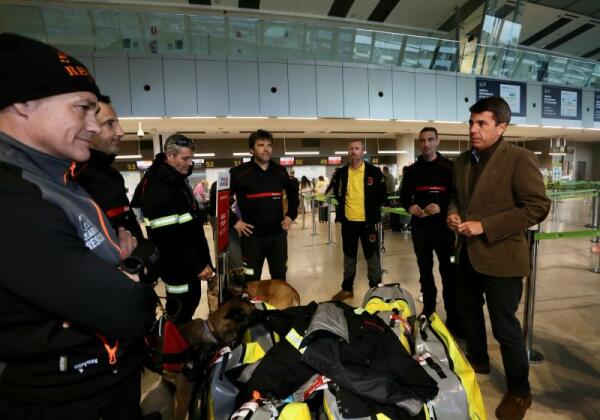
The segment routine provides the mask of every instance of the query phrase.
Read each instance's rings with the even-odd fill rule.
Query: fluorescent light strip
[[[178,116],[176,117],[170,117],[170,119],[177,120],[186,120],[205,119],[215,119],[218,117],[214,116]]]
[[[542,125],[541,128],[545,128],[558,129],[562,129],[566,127],[558,126],[546,125]]]
[[[439,153],[447,155],[458,155],[462,152],[458,151],[454,151],[448,150],[449,151],[439,150]]]
[[[451,121],[439,120],[435,120],[434,123],[449,124],[463,124],[466,122],[460,121]]]
[[[536,155],[540,155],[543,153],[540,151],[534,151],[534,154]]]
[[[115,160],[137,159],[141,159],[143,155],[139,154],[135,154],[137,155],[120,155],[116,156]]]
[[[551,152],[547,153],[551,156],[564,156],[567,154],[565,153]]]
[[[408,152],[405,150],[380,150],[376,153],[379,154],[405,154]]]
[[[420,120],[402,119],[396,119],[396,121],[401,122],[409,122],[422,123],[426,123],[430,121],[426,120]]]
[[[285,155],[318,155],[321,153],[318,151],[289,151],[285,152]]]
[[[356,121],[391,121],[391,119],[381,118],[355,118]]]
[[[270,117],[264,116],[227,116],[224,118],[231,119],[267,119]]]
[[[343,151],[334,151],[334,154],[337,155],[347,155],[348,153],[349,152],[345,150]],[[367,154],[367,150],[363,151],[363,155]]]
[[[215,153],[194,153],[193,157],[214,157],[215,155]]]
[[[276,117],[277,119],[292,120],[318,120],[318,117],[294,117],[290,116],[288,117]]]
[[[584,128],[582,127],[578,127],[568,126],[563,128],[566,128],[564,129],[575,130],[582,130],[583,132]]]
[[[252,154],[248,152],[235,152],[231,155],[236,156],[245,156],[249,157],[253,155]]]
[[[151,117],[119,117],[119,120],[143,120],[160,119],[164,119],[164,117],[162,116],[153,116],[155,117],[149,116]]]
[[[531,128],[539,128],[540,126],[541,125],[529,124],[516,124],[514,125],[518,127]]]

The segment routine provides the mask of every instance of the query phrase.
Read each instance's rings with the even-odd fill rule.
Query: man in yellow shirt
[[[356,266],[359,238],[363,249],[363,253],[367,262],[369,285],[374,286],[381,282],[381,266],[378,253],[378,238],[376,227],[381,218],[380,208],[386,200],[386,187],[385,178],[378,168],[370,164],[363,159],[364,147],[361,141],[353,140],[348,145],[348,151],[349,163],[335,172],[330,188],[333,192],[339,204],[336,213],[336,220],[342,224],[342,237],[344,257],[344,272],[341,290],[332,297],[333,300],[345,300],[353,297],[353,285],[356,272]]]

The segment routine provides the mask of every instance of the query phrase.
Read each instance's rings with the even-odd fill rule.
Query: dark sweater
[[[439,204],[441,213],[421,218],[412,215],[411,224],[417,227],[440,228],[446,226],[446,219],[448,207],[450,201],[452,186],[452,172],[453,162],[447,159],[438,153],[436,159],[431,161],[427,161],[420,156],[415,163],[406,168],[404,173],[400,190],[400,198],[402,206],[407,210],[416,203],[421,209],[432,203]]]

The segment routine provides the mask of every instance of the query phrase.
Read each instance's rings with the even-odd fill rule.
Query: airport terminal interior
[[[502,96],[512,108],[512,119],[503,140],[534,152],[552,204],[549,215],[532,233],[535,256],[518,313],[519,320],[527,320],[533,402],[525,419],[600,419],[600,113],[600,4],[599,0],[231,0],[70,0],[66,1],[0,0],[0,32],[15,32],[50,43],[79,58],[91,70],[103,94],[110,96],[125,133],[114,165],[124,177],[129,197],[169,135],[180,132],[194,141],[194,169],[188,180],[192,188],[205,179],[209,186],[230,169],[250,160],[247,135],[260,128],[273,133],[273,160],[301,178],[330,181],[335,169],[347,163],[347,143],[354,139],[364,143],[366,160],[380,168],[387,166],[395,182],[395,197],[402,182],[403,168],[415,162],[420,153],[418,137],[421,127],[436,127],[440,139],[439,152],[452,160],[472,147],[469,137],[469,107],[482,97]],[[288,234],[288,282],[298,290],[302,303],[328,301],[341,288],[343,260],[340,229],[333,206],[329,219],[320,221],[309,195],[302,202],[298,216]],[[419,276],[407,215],[384,213],[381,259],[384,283],[399,283],[411,292],[421,310]],[[506,390],[501,355],[488,322],[487,332],[491,366],[490,375],[477,375],[488,417],[495,418],[494,411]],[[352,306],[359,306],[368,287],[366,263],[360,252]],[[143,376],[143,398],[160,384],[160,376],[150,373]],[[205,283],[196,316],[206,318],[208,309]],[[444,315],[437,261],[434,271],[438,290],[437,312]],[[168,414],[167,403],[159,399],[145,403]],[[213,231],[208,223],[204,229],[214,256]],[[392,199],[387,207],[400,208],[398,199]],[[262,279],[271,278],[265,262]],[[164,286],[159,282],[157,293],[164,296]]]

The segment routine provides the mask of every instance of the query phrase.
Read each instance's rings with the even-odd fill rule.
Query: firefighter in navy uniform
[[[271,278],[285,280],[287,268],[287,232],[293,221],[297,217],[299,201],[297,181],[290,178],[285,168],[271,160],[273,138],[270,132],[258,130],[249,136],[249,149],[253,156],[252,160],[231,169],[231,193],[235,194],[241,218],[234,216],[234,227],[241,237],[241,245],[246,281],[260,280],[264,260],[267,259]],[[287,197],[287,211],[285,214],[283,202],[284,191]]]
[[[453,163],[437,152],[439,140],[435,127],[424,127],[419,134],[419,146],[422,154],[415,163],[405,169],[400,190],[401,205],[412,215],[411,224],[412,239],[420,275],[421,291],[423,295],[423,313],[428,316],[435,311],[437,291],[433,275],[433,251],[437,256],[442,280],[444,305],[446,312],[446,324],[455,334],[463,335],[457,315],[454,266],[451,261],[455,239],[454,233],[449,230],[445,221],[451,193]]]
[[[209,280],[214,274],[208,245],[203,228],[203,216],[187,179],[193,168],[193,155],[194,145],[192,141],[183,135],[173,134],[165,141],[164,152],[156,155],[155,159],[136,188],[131,206],[142,210],[149,237],[156,245],[160,253],[161,263],[161,277],[165,285],[167,300],[166,310],[170,317],[178,322],[190,321],[200,301],[201,289],[201,280]]]

